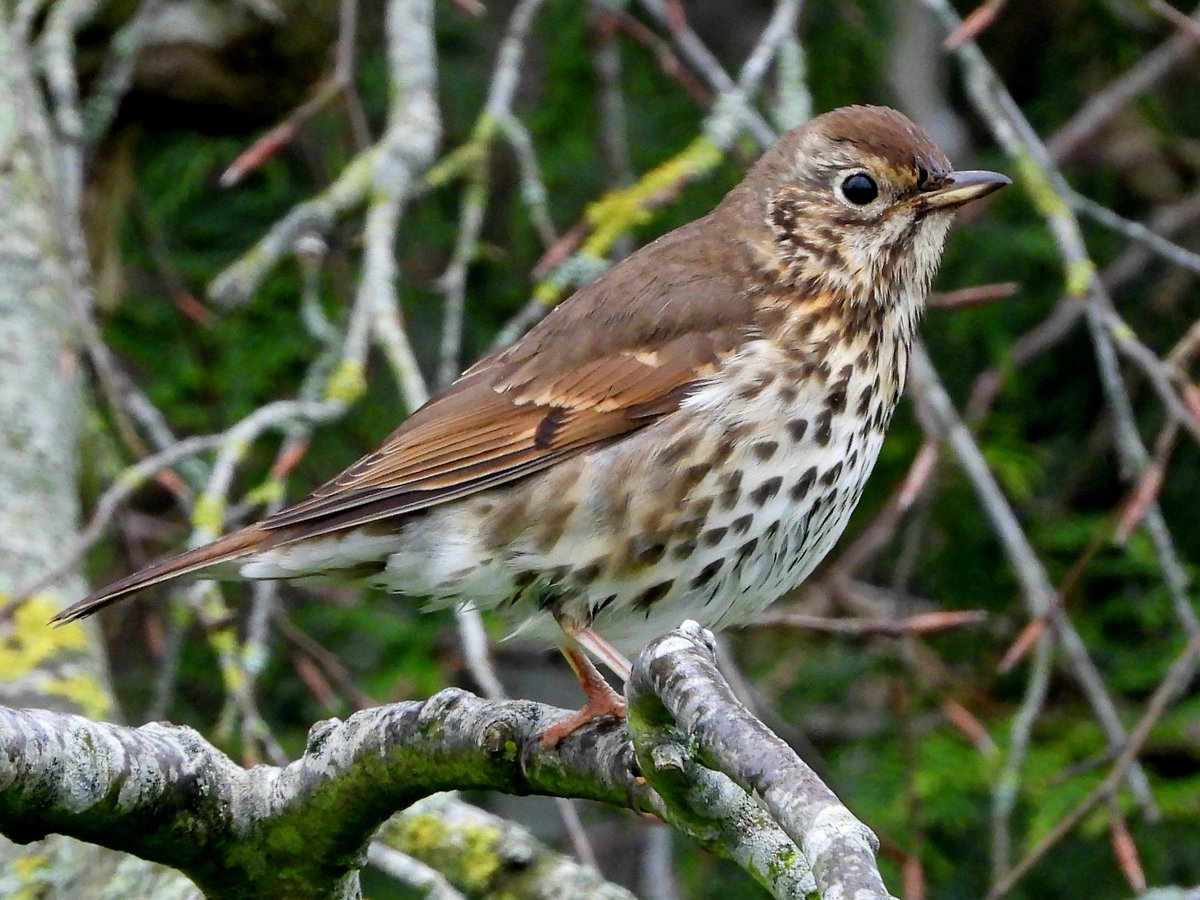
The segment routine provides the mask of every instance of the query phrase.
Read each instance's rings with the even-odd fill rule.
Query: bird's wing
[[[393,434],[383,445],[306,498],[261,523],[267,530],[286,529],[290,540],[425,508],[536,472],[561,459],[640,428],[675,408],[691,386],[715,369],[715,341],[710,335],[696,335],[667,344],[656,354],[621,353],[599,359],[568,373],[554,373],[526,381],[477,377],[460,391],[421,410],[427,414]]]
[[[687,226],[659,240],[668,263],[645,262],[646,250],[632,256],[554,311],[518,343],[475,364],[455,384],[417,411],[378,448],[302,500],[259,523],[261,527],[290,541],[427,508],[529,475],[561,460],[640,429],[670,412],[745,339],[749,302],[743,285],[733,275],[702,275],[708,268],[693,257],[701,248],[686,240],[693,229]]]

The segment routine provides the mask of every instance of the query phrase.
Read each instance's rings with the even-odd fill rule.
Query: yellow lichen
[[[0,678],[13,681],[65,651],[81,651],[87,647],[87,635],[83,625],[77,622],[69,623],[57,628],[48,627],[47,622],[61,607],[46,595],[39,594],[29,598],[17,606],[13,612],[11,626],[0,645]],[[0,605],[6,604],[6,598],[0,594]]]
[[[649,202],[684,181],[693,179],[715,167],[723,157],[714,142],[700,136],[680,152],[645,174],[634,185],[611,192],[593,203],[586,209],[586,217],[593,226],[593,232],[581,249],[583,253],[602,258],[619,236],[650,219]]]
[[[271,477],[247,493],[244,498],[246,502],[256,505],[266,505],[276,500],[284,498],[284,483],[282,479]]]
[[[537,301],[547,305],[553,305],[557,300],[562,291],[563,287],[559,279],[551,277],[548,277],[538,282],[534,287],[532,292],[533,296]]]
[[[1066,274],[1066,291],[1069,296],[1076,297],[1083,297],[1089,292],[1096,270],[1095,264],[1089,259],[1079,259],[1074,261],[1068,266]]]
[[[194,507],[192,515],[192,527],[212,536],[219,535],[223,529],[223,522],[224,502],[220,497],[208,494],[203,494],[198,499]]]
[[[42,690],[49,695],[63,698],[71,702],[82,715],[92,719],[104,717],[110,709],[110,698],[106,689],[94,676],[78,674],[70,676],[53,677],[41,683]]]
[[[18,881],[22,882],[22,886],[11,895],[12,900],[39,900],[51,896],[51,885],[47,883],[51,861],[45,854],[33,852],[20,855],[12,859],[6,868],[6,873],[15,877]]]
[[[9,865],[10,871],[23,881],[29,881],[36,877],[38,873],[49,865],[49,859],[43,854],[34,852],[20,855],[12,859]]]
[[[1028,155],[1021,154],[1014,159],[1018,170],[1018,182],[1031,197],[1036,207],[1042,215],[1051,218],[1069,214],[1069,206],[1063,198],[1054,188],[1046,172]]]
[[[339,402],[349,405],[359,398],[366,390],[367,384],[361,363],[353,359],[344,359],[339,364],[330,377],[326,385],[325,394],[325,399]]]
[[[461,862],[461,866],[465,881],[468,885],[478,885],[481,889],[487,887],[503,864],[496,850],[501,836],[499,829],[483,826],[460,829],[460,834],[465,843]]]

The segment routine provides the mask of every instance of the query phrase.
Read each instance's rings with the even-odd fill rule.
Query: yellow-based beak
[[[942,184],[920,195],[926,209],[938,209],[957,208],[991,193],[1012,183],[1011,179],[1002,174],[981,170],[950,172]]]

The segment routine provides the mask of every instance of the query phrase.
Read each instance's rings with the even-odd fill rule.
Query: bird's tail
[[[112,603],[139,590],[185,575],[197,572],[234,559],[256,549],[263,543],[267,532],[255,526],[249,526],[205,545],[156,562],[141,570],[98,589],[53,617],[51,623],[62,624],[83,618]]]

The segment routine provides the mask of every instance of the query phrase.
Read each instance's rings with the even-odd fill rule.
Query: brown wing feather
[[[720,341],[711,335],[707,340],[672,341],[659,352],[623,353],[597,360],[579,370],[558,376],[569,381],[560,386],[553,373],[515,383],[508,379],[484,378],[448,398],[442,415],[426,416],[393,434],[382,447],[297,504],[262,522],[263,528],[295,530],[298,539],[381,518],[411,512],[531,474],[564,458],[638,429],[678,406],[689,389],[715,369]],[[437,399],[420,412],[436,411]]]
[[[288,541],[422,509],[532,474],[570,456],[637,430],[677,408],[683,397],[745,339],[747,323],[753,320],[746,283],[733,264],[714,274],[711,253],[730,261],[730,248],[718,234],[718,249],[694,223],[659,239],[658,254],[637,253],[561,305],[519,342],[471,367],[453,386],[418,410],[377,449],[299,502],[260,523],[267,530],[286,530]]]

